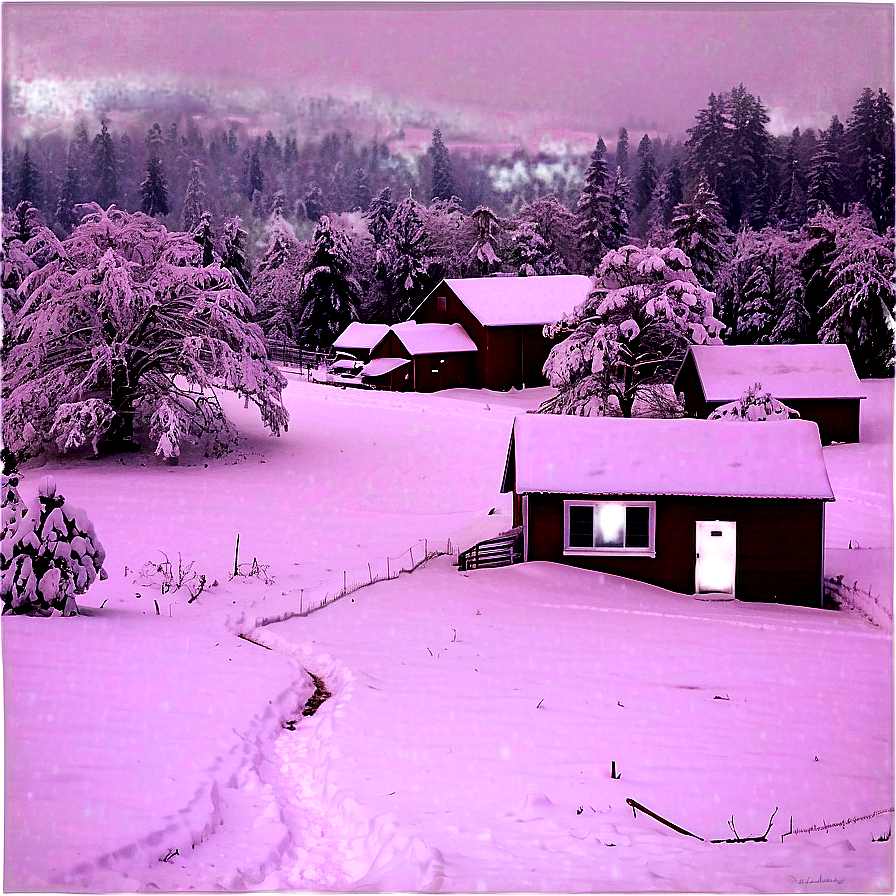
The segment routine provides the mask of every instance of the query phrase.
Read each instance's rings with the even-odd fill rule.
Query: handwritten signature
[[[806,885],[826,883],[834,883],[841,886],[844,882],[844,879],[834,878],[827,878],[820,875],[816,878],[797,878],[792,875],[789,875],[791,880],[796,883],[802,885]]]

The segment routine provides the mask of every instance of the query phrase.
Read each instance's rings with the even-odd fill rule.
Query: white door
[[[698,521],[696,523],[696,566],[695,571],[696,593],[725,593],[734,595],[736,564],[736,523],[732,521]]]

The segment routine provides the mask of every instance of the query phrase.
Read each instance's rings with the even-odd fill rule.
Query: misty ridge
[[[894,155],[892,99],[881,89],[864,88],[845,120],[833,112],[827,128],[772,135],[768,108],[742,84],[710,97],[687,126],[687,139],[631,133],[625,127],[587,147],[576,133],[535,147],[518,142],[492,143],[461,113],[432,128],[432,114],[362,96],[349,99],[272,96],[266,106],[257,91],[221,94],[130,88],[108,81],[91,87],[93,101],[117,110],[114,117],[82,118],[38,136],[32,123],[7,119],[3,152],[4,251],[19,245],[32,264],[41,265],[34,227],[45,227],[63,241],[79,226],[87,203],[148,215],[171,232],[187,232],[202,248],[203,264],[222,263],[252,300],[251,318],[271,338],[326,352],[350,321],[399,322],[444,277],[598,274],[607,253],[624,245],[674,247],[685,253],[701,288],[712,292],[725,343],[838,341],[848,344],[861,376],[892,375]],[[4,269],[4,318],[8,334],[24,299],[18,287],[28,274],[12,265]],[[8,106],[12,113],[38,112],[33,85],[29,96],[13,91]],[[319,270],[327,270],[326,295],[318,294]],[[57,112],[48,99],[41,113]]]

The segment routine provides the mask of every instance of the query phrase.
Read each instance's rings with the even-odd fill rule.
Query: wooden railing
[[[505,566],[520,562],[522,558],[522,528],[518,527],[498,536],[481,541],[467,550],[458,555],[458,568],[463,571],[480,568],[489,568]]]
[[[326,352],[312,351],[306,348],[279,340],[265,340],[269,361],[299,370],[314,370],[326,364],[332,357],[332,352]]]

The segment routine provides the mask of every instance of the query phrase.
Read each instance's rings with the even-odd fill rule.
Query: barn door
[[[696,523],[696,564],[695,571],[696,593],[725,593],[734,595],[736,564],[736,523],[732,521],[698,521]]]

